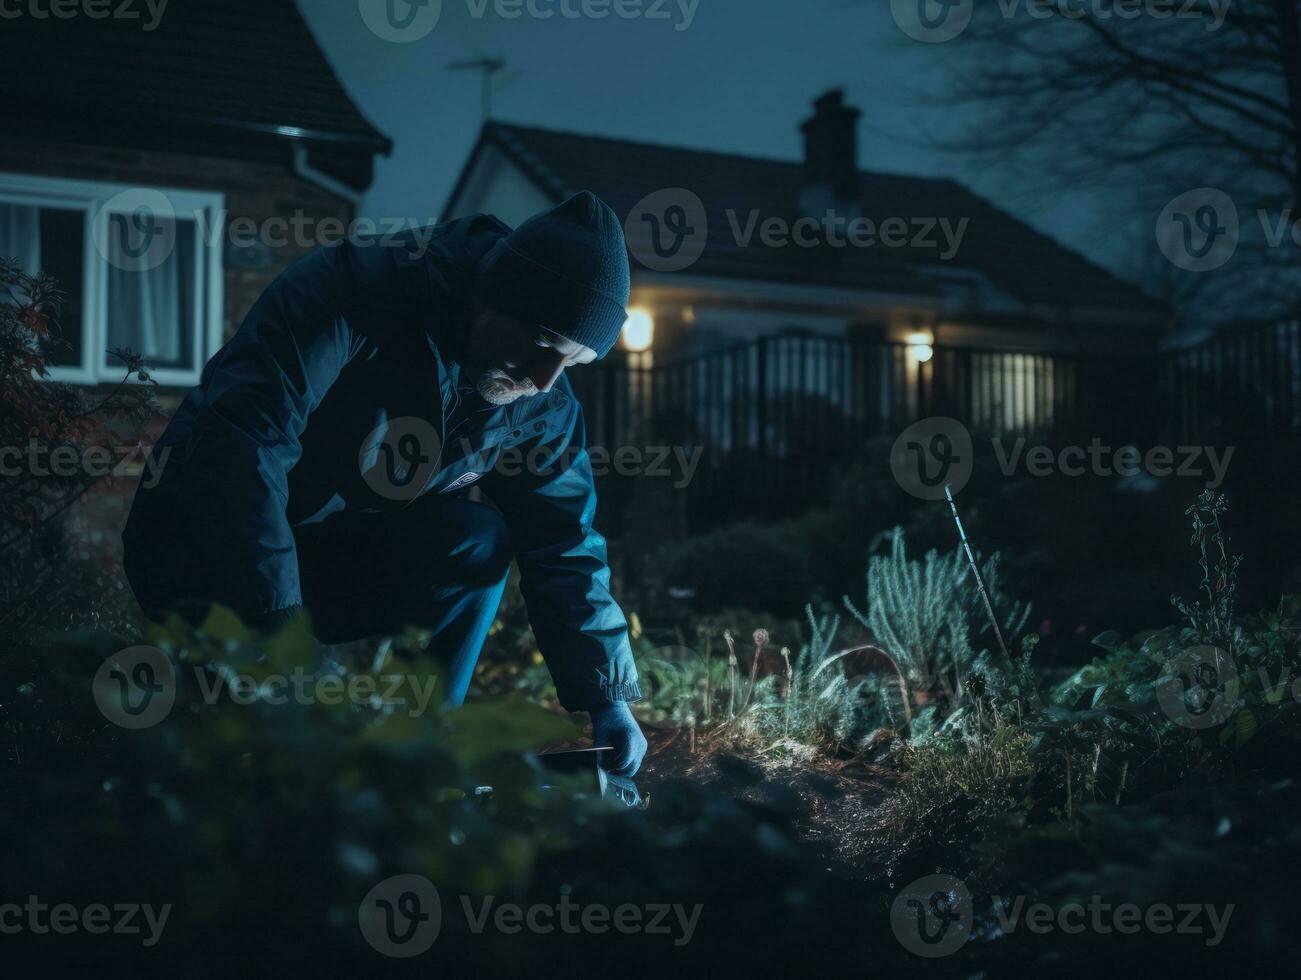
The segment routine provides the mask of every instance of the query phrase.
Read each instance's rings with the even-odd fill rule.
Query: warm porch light
[[[640,308],[633,308],[628,311],[628,316],[623,327],[622,336],[625,349],[631,352],[637,353],[646,351],[652,346],[654,331],[654,319],[650,311]]]
[[[929,361],[933,356],[933,336],[929,331],[909,333],[905,338],[910,359],[920,364]]]

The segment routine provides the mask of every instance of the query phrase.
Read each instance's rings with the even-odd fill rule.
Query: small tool
[[[550,772],[566,775],[590,776],[591,784],[601,798],[616,798],[630,807],[644,807],[643,798],[631,778],[610,774],[600,765],[601,753],[613,751],[611,746],[570,750],[547,751],[537,754],[538,761]],[[544,784],[543,789],[551,788]]]

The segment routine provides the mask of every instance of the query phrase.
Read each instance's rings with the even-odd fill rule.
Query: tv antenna
[[[493,83],[494,76],[504,68],[506,63],[503,59],[485,56],[478,58],[455,62],[448,65],[449,70],[474,70],[481,73],[481,103],[482,121],[486,123],[491,118]]]

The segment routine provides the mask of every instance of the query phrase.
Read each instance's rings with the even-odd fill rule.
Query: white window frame
[[[110,215],[127,211],[109,206],[110,199],[125,191],[140,190],[139,185],[45,177],[0,171],[0,202],[83,212],[84,220],[82,303],[82,362],[78,365],[50,366],[50,380],[89,384],[122,382],[126,365],[110,361],[108,353],[108,265],[95,246],[95,240],[106,241]],[[186,190],[151,185],[148,189],[166,194],[180,220],[194,220],[194,295],[189,324],[194,363],[185,368],[160,368],[149,372],[154,381],[164,386],[191,386],[198,383],[203,365],[222,344],[224,305],[224,238],[225,196],[222,192]],[[128,382],[139,383],[133,375]]]

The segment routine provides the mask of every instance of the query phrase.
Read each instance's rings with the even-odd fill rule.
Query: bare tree
[[[1116,210],[1116,224],[1143,227],[1147,247],[1157,255],[1156,231],[1172,200],[1207,186],[1223,192],[1237,211],[1232,260],[1213,270],[1176,268],[1173,275],[1147,273],[1146,286],[1170,296],[1185,314],[1220,320],[1294,311],[1301,296],[1301,227],[1295,226],[1301,211],[1301,33],[1297,0],[979,0],[973,18],[953,44],[943,97],[947,103],[974,108],[973,123],[940,144],[986,162],[1014,159],[1055,189],[1105,186]],[[1209,212],[1192,216],[1214,222],[1219,216]]]

